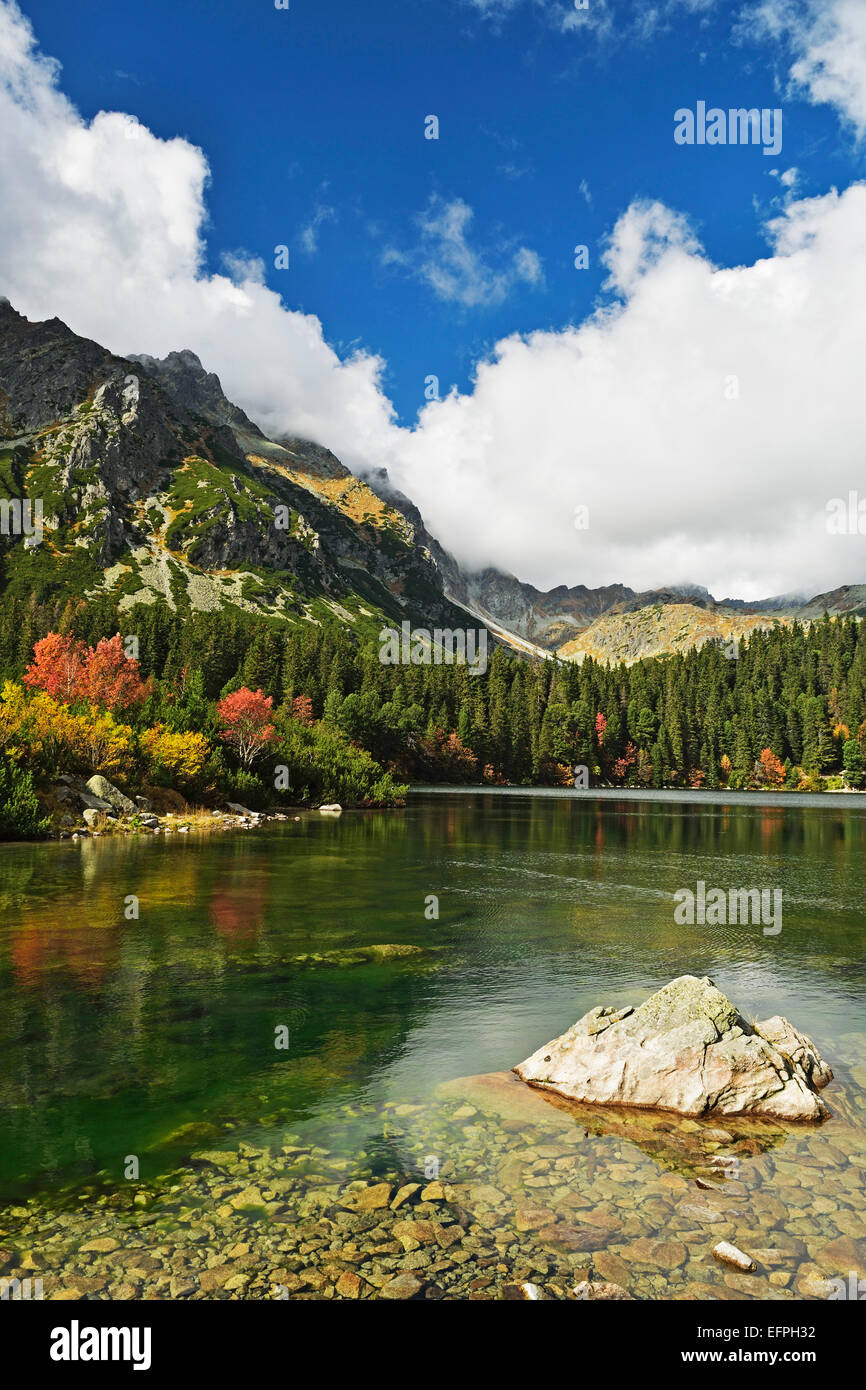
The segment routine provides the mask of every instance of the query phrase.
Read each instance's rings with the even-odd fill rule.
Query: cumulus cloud
[[[579,327],[507,338],[478,369],[473,391],[428,404],[417,429],[401,448],[402,480],[444,540],[475,564],[500,563],[543,586],[560,582],[602,583],[622,576],[636,588],[697,579],[721,596],[761,597],[773,592],[814,591],[863,578],[863,538],[826,535],[826,502],[860,486],[865,412],[862,391],[864,356],[859,306],[866,291],[866,186],[858,184],[844,192],[790,204],[768,227],[773,254],[751,266],[719,269],[709,261],[681,218],[657,205],[638,205],[624,214],[610,239],[605,263],[619,298]],[[589,529],[574,526],[577,507],[588,507]]]
[[[513,287],[521,283],[536,286],[543,285],[543,268],[538,254],[526,246],[506,255],[506,263],[497,270],[490,265],[490,253],[482,252],[470,243],[469,232],[474,212],[460,197],[448,201],[434,195],[425,211],[419,216],[420,242],[410,253],[390,246],[382,253],[383,264],[401,267],[428,285],[440,299],[461,304],[465,307],[493,306],[502,303]]]
[[[866,133],[866,4],[861,0],[764,0],[757,10],[745,12],[741,31],[787,44],[792,58],[790,77],[792,89],[815,103],[828,103],[836,107],[861,139]]]
[[[203,268],[206,189],[210,175],[204,152],[182,139],[160,140],[130,115],[102,111],[86,123],[60,90],[58,66],[38,53],[30,26],[15,4],[0,4],[0,183],[4,213],[0,221],[1,290],[31,319],[55,315],[118,353],[142,352],[159,355],[187,346],[222,377],[224,387],[267,431],[287,430],[326,441],[353,469],[368,465],[392,427],[393,409],[379,386],[383,364],[378,355],[360,352],[343,362],[326,341],[316,316],[285,310],[278,295],[265,286],[262,259],[235,252],[222,258],[225,274],[207,274]]]
[[[203,264],[208,168],[204,153],[184,140],[160,140],[128,115],[104,111],[87,123],[62,94],[57,67],[36,52],[29,26],[16,8],[0,1],[0,162],[2,291],[31,319],[55,315],[116,351],[158,354],[189,346],[221,377],[228,394],[270,433],[301,433],[328,445],[356,472],[382,465],[421,508],[433,532],[468,565],[493,563],[537,584],[626,582],[637,588],[690,580],[704,583],[720,596],[821,589],[863,578],[863,540],[826,534],[825,502],[862,486],[862,444],[866,422],[861,304],[866,296],[866,184],[784,204],[768,225],[769,254],[754,264],[723,269],[711,263],[683,213],[656,202],[635,203],[615,222],[604,253],[609,287],[604,305],[580,325],[505,338],[477,368],[473,389],[427,404],[414,430],[399,428],[382,386],[383,361],[372,352],[339,359],[316,317],[288,310],[264,282],[264,261],[234,250],[214,275]],[[459,202],[429,208],[420,245],[445,291],[465,300],[477,282],[488,296],[502,274],[535,284],[542,270],[528,248],[509,249],[503,266],[469,242],[470,209]],[[575,528],[576,507],[589,508],[589,529]]]

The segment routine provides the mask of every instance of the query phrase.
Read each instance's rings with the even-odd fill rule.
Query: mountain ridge
[[[47,536],[45,553],[1,543],[4,583],[42,590],[52,582],[89,595],[114,594],[121,608],[159,599],[194,611],[229,605],[289,621],[321,621],[329,615],[360,631],[388,620],[460,627],[470,615],[500,641],[529,656],[628,662],[713,641],[730,642],[754,629],[837,613],[866,613],[866,585],[847,585],[809,599],[784,594],[756,602],[716,598],[698,584],[638,592],[623,584],[556,586],[545,592],[493,566],[467,572],[428,529],[417,506],[393,485],[384,467],[356,476],[323,444],[290,435],[272,439],[223,391],[219,378],[189,349],[181,348],[160,359],[140,353],[119,357],[55,319],[31,322],[2,299],[0,311],[0,496],[42,498]]]

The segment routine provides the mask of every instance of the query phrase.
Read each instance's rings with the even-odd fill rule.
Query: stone
[[[109,808],[125,815],[135,814],[137,808],[135,803],[102,775],[96,774],[85,783],[90,793],[101,800],[108,803]]]
[[[235,1209],[250,1207],[262,1207],[266,1205],[265,1199],[260,1189],[254,1186],[248,1186],[229,1198],[229,1204]]]
[[[424,1287],[424,1281],[415,1273],[408,1271],[404,1271],[388,1281],[381,1289],[381,1297],[391,1300],[406,1300],[414,1298]]]
[[[823,1270],[833,1275],[846,1277],[851,1270],[860,1278],[866,1278],[866,1239],[857,1240],[849,1236],[843,1236],[818,1249],[814,1256],[815,1263]]]
[[[513,1069],[524,1082],[574,1101],[602,1105],[651,1107],[691,1116],[741,1113],[790,1120],[821,1121],[829,1112],[817,1092],[833,1076],[812,1043],[783,1019],[775,1018],[753,1027],[707,977],[684,975],[670,982],[635,1009],[596,1006],[569,1029]]]
[[[343,1205],[358,1211],[370,1211],[388,1207],[391,1196],[392,1186],[388,1183],[381,1183],[347,1194],[343,1201]]]
[[[715,1259],[725,1265],[745,1273],[750,1273],[756,1270],[756,1262],[749,1256],[728,1242],[722,1241],[714,1247],[712,1253]]]
[[[634,1301],[633,1296],[623,1287],[615,1283],[585,1280],[577,1284],[574,1289],[574,1294],[577,1299],[582,1301],[591,1300],[627,1300]]]
[[[547,1208],[527,1205],[517,1209],[515,1216],[515,1228],[519,1232],[538,1230],[555,1222],[556,1214]]]
[[[81,1248],[82,1252],[88,1252],[107,1253],[115,1251],[120,1248],[120,1242],[111,1237],[99,1237],[84,1244]]]
[[[351,1299],[359,1299],[363,1288],[363,1281],[358,1275],[351,1271],[345,1271],[337,1281],[336,1290],[341,1297]]]
[[[629,1267],[621,1256],[611,1251],[604,1250],[595,1254],[593,1260],[594,1268],[603,1281],[623,1285],[630,1277]]]
[[[660,1240],[643,1237],[632,1242],[622,1252],[624,1256],[637,1263],[649,1265],[667,1271],[674,1270],[684,1263],[687,1253],[685,1245],[679,1241],[669,1240]]]
[[[577,1226],[562,1222],[557,1222],[539,1229],[538,1238],[543,1244],[552,1245],[566,1250],[584,1252],[594,1252],[605,1246],[609,1235],[599,1228],[591,1226]]]
[[[401,1186],[390,1204],[390,1209],[396,1211],[416,1192],[420,1189],[420,1183],[409,1183]]]
[[[110,803],[102,798],[92,795],[88,792],[80,791],[77,794],[78,802],[86,809],[108,813],[114,809]]]
[[[419,1245],[437,1243],[437,1226],[432,1222],[424,1220],[406,1220],[396,1222],[393,1228],[393,1236],[402,1243],[406,1250],[416,1249]]]
[[[199,1284],[202,1291],[211,1292],[222,1287],[238,1272],[236,1267],[232,1265],[219,1264],[211,1268],[200,1271],[199,1276]]]
[[[813,1087],[819,1090],[826,1086],[833,1078],[833,1073],[821,1057],[812,1041],[796,1029],[782,1016],[774,1016],[768,1020],[754,1024],[754,1031],[773,1046],[793,1068],[798,1068],[803,1071]]]
[[[338,815],[342,813],[342,806],[338,803],[334,803],[330,804],[324,804],[318,808],[320,813]]]

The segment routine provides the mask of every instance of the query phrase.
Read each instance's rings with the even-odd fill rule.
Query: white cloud
[[[390,429],[393,409],[379,387],[383,363],[376,355],[360,353],[342,362],[325,340],[317,317],[284,309],[277,294],[265,287],[262,258],[237,252],[222,258],[227,274],[208,275],[203,268],[204,193],[210,175],[204,153],[183,139],[160,140],[131,116],[103,111],[87,124],[58,89],[59,68],[36,52],[29,24],[15,5],[1,3],[0,12],[0,187],[4,211],[0,223],[0,288],[28,318],[57,317],[118,353],[141,352],[159,355],[190,346],[221,377],[228,395],[242,403],[265,430],[290,430],[326,441],[353,468],[370,463]],[[285,293],[291,294],[290,270]]]
[[[627,34],[641,41],[649,39],[670,20],[686,14],[701,15],[713,9],[720,0],[659,0],[654,4],[648,4],[646,0],[585,0],[580,4],[575,0],[463,0],[464,4],[497,28],[514,13],[523,8],[533,9],[548,26],[564,33],[584,33],[591,29],[600,40]]]
[[[497,29],[513,14],[524,7],[533,9],[545,23],[555,30],[565,33],[594,29],[600,37],[610,32],[612,17],[608,0],[586,0],[579,6],[576,0],[463,0],[464,4]],[[712,0],[663,0],[667,4],[687,3],[692,4],[712,3]],[[643,0],[636,0],[639,5]]]
[[[427,405],[418,430],[401,447],[402,481],[445,542],[471,563],[499,563],[543,586],[561,582],[603,583],[622,578],[636,588],[694,579],[721,595],[751,597],[806,588],[814,592],[865,577],[863,540],[826,535],[826,500],[862,486],[862,441],[866,427],[862,382],[865,363],[860,306],[866,291],[866,184],[791,205],[769,227],[774,254],[749,266],[718,270],[708,261],[679,217],[656,205],[638,205],[623,215],[610,240],[605,263],[623,301],[570,330],[509,337],[478,370],[473,392]],[[589,530],[574,529],[574,508],[589,506]]]
[[[319,233],[322,226],[328,222],[336,221],[337,217],[336,209],[329,205],[319,202],[316,206],[307,224],[301,229],[300,238],[302,249],[308,254],[313,255],[317,253],[319,248]]]
[[[505,264],[496,270],[489,264],[489,254],[482,253],[470,244],[468,237],[473,211],[461,198],[446,201],[434,195],[425,211],[418,219],[421,235],[419,245],[409,253],[390,246],[382,255],[383,264],[399,266],[429,285],[440,299],[469,307],[490,306],[501,303],[518,283],[541,286],[544,281],[542,265],[537,253],[526,247],[505,254]]]
[[[382,386],[383,361],[363,352],[343,362],[326,342],[317,317],[286,310],[262,278],[271,248],[224,258],[225,274],[209,274],[202,259],[208,165],[202,152],[184,140],[161,141],[127,115],[103,112],[86,123],[61,93],[56,68],[34,52],[28,24],[16,9],[0,2],[0,241],[1,289],[31,319],[55,315],[118,352],[164,353],[189,346],[221,377],[228,393],[268,431],[300,433],[324,442],[357,471],[382,464],[421,507],[433,531],[467,563],[494,563],[540,585],[623,581],[637,588],[690,579],[743,598],[803,588],[816,591],[863,578],[863,540],[826,535],[826,500],[863,488],[862,450],[866,429],[862,304],[866,298],[866,184],[787,204],[769,226],[770,252],[753,265],[716,269],[681,213],[657,203],[636,203],[615,223],[604,255],[613,300],[577,327],[505,338],[478,367],[473,390],[426,405],[416,430],[399,429]],[[421,240],[431,272],[458,302],[494,292],[498,276],[536,280],[541,268],[526,247],[494,266],[468,242],[469,209],[462,203],[429,208]],[[589,506],[590,530],[574,530],[577,505]],[[725,394],[736,376],[739,399]]]
[[[828,103],[836,107],[861,139],[866,133],[866,3],[862,0],[764,0],[757,10],[744,12],[740,31],[787,44],[792,59],[790,74],[792,88],[815,103]]]

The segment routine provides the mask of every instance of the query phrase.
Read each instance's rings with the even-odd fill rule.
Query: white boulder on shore
[[[573,1100],[593,1104],[650,1107],[696,1116],[715,1113],[755,1115],[790,1120],[820,1121],[829,1113],[818,1093],[833,1077],[811,1041],[780,1016],[751,1025],[707,977],[684,975],[670,982],[635,1008],[595,1007],[567,1031],[512,1069],[525,1082]]]

